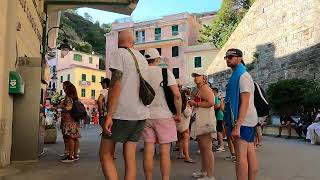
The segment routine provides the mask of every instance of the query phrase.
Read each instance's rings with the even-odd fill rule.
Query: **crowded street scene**
[[[300,0],[202,0],[196,1],[162,0],[80,0],[21,0],[17,1],[3,0],[1,32],[1,73],[0,110],[0,180],[65,180],[69,179],[84,180],[232,180],[320,180],[317,170],[320,139],[320,12],[320,0]]]

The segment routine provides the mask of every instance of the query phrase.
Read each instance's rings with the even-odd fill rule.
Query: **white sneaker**
[[[207,172],[203,172],[199,171],[200,172],[196,172],[192,173],[192,177],[197,178],[201,178],[206,176],[207,174]]]
[[[215,177],[211,177],[206,176],[204,177],[196,179],[198,180],[215,180]]]
[[[223,152],[227,151],[223,148],[219,147],[218,150],[217,148],[215,152]]]

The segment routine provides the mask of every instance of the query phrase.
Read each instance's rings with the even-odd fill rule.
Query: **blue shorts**
[[[255,127],[241,126],[240,131],[240,139],[247,141],[249,143],[253,143],[254,141],[255,136],[256,132],[256,128]]]
[[[247,141],[249,143],[255,142],[254,141],[255,136],[256,132],[256,128],[255,127],[241,126],[240,131],[240,139]],[[232,131],[233,128],[228,127],[227,130],[228,135],[232,136],[231,135]]]

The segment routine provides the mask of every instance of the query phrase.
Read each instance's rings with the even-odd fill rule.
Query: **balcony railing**
[[[174,41],[183,41],[182,34],[183,33],[177,33],[176,35],[168,36],[169,37],[164,37],[160,35],[156,35],[154,39],[152,40],[146,41],[145,38],[141,39],[136,37],[135,45],[136,43],[136,45],[150,43],[158,43]]]

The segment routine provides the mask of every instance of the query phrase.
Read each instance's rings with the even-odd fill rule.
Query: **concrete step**
[[[268,126],[264,126],[263,133],[265,135],[277,136],[279,133],[279,126],[275,125],[266,125]],[[294,137],[299,137],[299,136],[295,130],[296,129],[291,129],[291,136]],[[282,132],[282,136],[288,136],[288,130],[287,128],[283,128]]]

